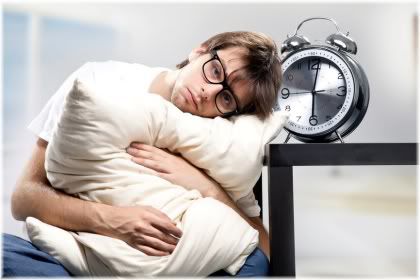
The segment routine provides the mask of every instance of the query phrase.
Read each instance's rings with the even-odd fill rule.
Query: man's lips
[[[188,99],[190,99],[195,106],[198,111],[198,106],[194,96],[191,91],[187,88],[188,96],[189,94]]]

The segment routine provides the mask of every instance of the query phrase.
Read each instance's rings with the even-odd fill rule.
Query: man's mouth
[[[195,105],[197,112],[198,110],[198,106],[197,101],[196,101],[194,96],[191,91],[187,88],[187,93],[188,91],[190,101],[193,101],[191,102]]]

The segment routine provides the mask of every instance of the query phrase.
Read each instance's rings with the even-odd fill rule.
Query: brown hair
[[[253,101],[241,112],[244,113],[257,115],[261,119],[265,119],[271,114],[272,110],[276,103],[278,91],[281,85],[282,75],[280,58],[278,56],[277,47],[274,41],[269,37],[262,33],[244,31],[226,32],[215,35],[201,44],[207,48],[207,52],[214,50],[218,50],[230,47],[244,47],[247,51],[243,56],[246,65],[241,70],[241,79],[247,79],[250,83],[250,91],[253,96]],[[179,69],[190,63],[188,58],[176,66]]]

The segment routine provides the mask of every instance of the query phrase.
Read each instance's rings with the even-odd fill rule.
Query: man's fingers
[[[175,222],[174,222],[164,213],[150,206],[149,211],[154,214],[155,214],[155,217],[151,216],[152,217],[151,221],[150,221],[152,225],[160,231],[170,234],[177,238],[181,238],[182,234],[182,231],[177,227]]]
[[[146,159],[154,159],[154,154],[148,151],[143,150],[132,147],[128,147],[126,150],[129,154],[135,157],[140,157]]]
[[[145,235],[141,237],[141,245],[137,245],[140,246],[145,246],[155,250],[158,251],[170,253],[172,253],[176,246],[172,244],[169,244],[157,238],[151,236]]]
[[[159,172],[163,173],[167,172],[161,165],[159,162],[149,159],[147,159],[136,157],[132,157],[131,160],[138,164],[139,164],[145,167],[153,170]]]
[[[155,152],[152,152],[141,149],[134,148],[132,147],[128,147],[125,151],[133,157],[138,159],[140,158],[146,160],[150,160],[154,162],[162,162],[165,160],[162,156]]]
[[[127,153],[131,155],[132,156],[131,160],[136,163],[142,166],[146,167],[146,173],[157,176],[159,176],[159,173],[163,173],[166,172],[162,166],[163,159],[160,157],[153,154],[152,153],[134,148],[130,147],[126,149]],[[143,169],[142,172],[144,171]]]
[[[172,222],[162,222],[158,223],[153,223],[152,225],[161,231],[172,235],[177,238],[181,238],[182,234],[182,231]]]
[[[138,246],[134,246],[134,248],[139,250],[149,256],[165,256],[170,254],[169,252],[157,250],[153,248],[143,245],[136,245]]]
[[[178,240],[178,239],[171,235],[163,232],[153,227],[151,227],[145,231],[145,234],[158,239],[166,243],[177,246]]]
[[[162,149],[149,145],[140,143],[138,142],[134,142],[129,145],[134,148],[142,150],[155,154],[165,157],[167,154],[167,152]]]

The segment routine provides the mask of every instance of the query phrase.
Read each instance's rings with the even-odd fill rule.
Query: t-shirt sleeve
[[[49,100],[40,113],[31,122],[28,127],[29,130],[39,137],[49,142],[51,138],[54,129],[57,123],[63,108],[66,96],[69,93],[73,86],[74,80],[78,77],[84,77],[88,78],[92,74],[91,67],[91,63],[86,63],[70,75],[64,82],[53,96]]]
[[[239,199],[236,203],[238,207],[239,208],[249,217],[256,217],[260,216],[261,209],[257,201],[253,192],[252,190],[249,194]]]

